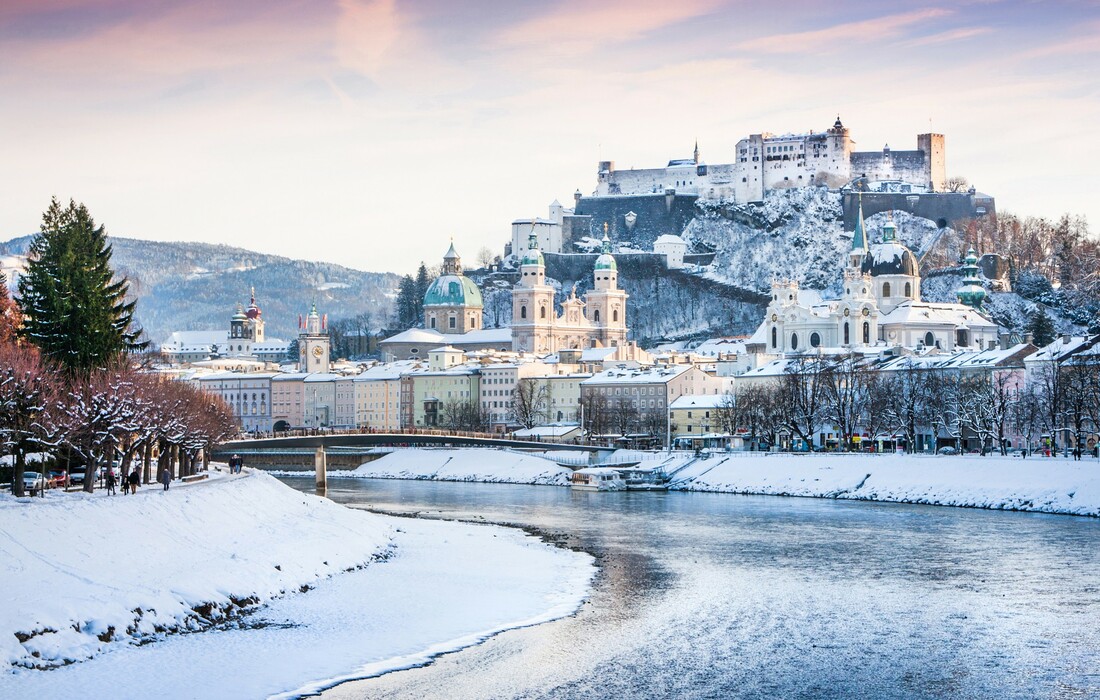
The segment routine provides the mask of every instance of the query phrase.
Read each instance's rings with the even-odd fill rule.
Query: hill
[[[297,335],[298,314],[306,313],[314,301],[332,320],[369,313],[374,326],[384,326],[389,318],[399,277],[395,274],[366,272],[333,264],[295,260],[230,246],[182,242],[160,242],[110,237],[114,252],[112,261],[116,271],[130,279],[132,295],[137,299],[137,318],[151,340],[159,344],[174,330],[201,330],[226,329],[237,303],[248,303],[250,288],[255,287],[258,304],[263,308],[267,336],[289,339]],[[16,267],[13,260],[25,255],[32,237],[25,236],[0,244],[0,257],[9,269]]]

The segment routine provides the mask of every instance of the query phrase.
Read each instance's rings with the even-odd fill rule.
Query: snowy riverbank
[[[1092,458],[1077,462],[1061,458],[981,456],[954,456],[870,454],[782,454],[748,453],[717,454],[697,459],[690,453],[654,453],[619,450],[608,463],[641,461],[642,466],[659,466],[672,476],[671,490],[866,500],[1016,510],[1100,517],[1100,462]],[[538,455],[524,455],[502,450],[470,449],[409,449],[398,449],[353,471],[330,471],[331,477],[418,479],[533,484],[568,485],[571,470]]]
[[[757,455],[743,453],[694,461],[676,474],[673,488],[682,490],[813,497],[958,506],[1100,516],[1100,462],[1092,459],[1076,462],[1063,459],[970,456],[789,454]]]
[[[468,645],[499,631],[572,614],[584,599],[594,569],[590,556],[554,548],[520,532],[495,527],[398,519],[357,511],[289,488],[264,473],[248,473],[162,490],[150,486],[134,497],[52,493],[44,500],[0,498],[0,587],[6,600],[0,608],[0,650],[8,667],[0,676],[0,697],[146,697],[153,686],[160,697],[257,697],[320,688],[345,678],[362,677],[423,662],[435,654]],[[203,634],[167,634],[214,626]]]

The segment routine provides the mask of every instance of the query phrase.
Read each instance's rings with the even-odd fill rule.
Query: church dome
[[[244,311],[239,303],[237,304],[236,311],[231,319],[234,321],[243,321],[248,318]]]
[[[594,267],[595,270],[617,270],[617,264],[614,256],[608,253],[604,253],[599,256],[596,261]]]
[[[257,318],[262,315],[261,309],[253,302],[248,308],[245,313],[246,317],[253,320]]]
[[[889,241],[872,245],[862,264],[862,271],[873,276],[886,275],[899,275],[918,276],[919,265],[915,256],[906,246],[897,241]]]
[[[483,303],[480,291],[475,283],[467,277],[461,275],[445,274],[436,279],[429,287],[425,294],[424,301],[424,306],[470,306],[481,307]]]

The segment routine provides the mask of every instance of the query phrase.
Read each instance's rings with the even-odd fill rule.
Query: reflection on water
[[[324,693],[331,698],[426,698],[1019,697],[1100,697],[1100,520],[934,507],[719,494],[574,492],[565,488],[415,481],[330,480],[327,494],[338,502],[392,513],[506,523],[535,528],[563,546],[582,548],[598,556],[602,571],[589,602],[575,618],[503,634],[477,647],[440,658],[431,666],[341,686]],[[286,479],[304,491],[315,486],[309,479]]]

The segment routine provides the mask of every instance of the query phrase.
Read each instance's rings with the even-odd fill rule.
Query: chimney
[[[1029,344],[1034,344],[1034,337],[1032,333],[1029,332],[1024,334],[1023,338],[1023,342]]]
[[[1011,338],[1010,334],[1006,332],[1007,333],[1001,333],[998,335],[999,345],[1000,349],[1005,350],[1011,347]]]
[[[1072,338],[1071,334],[1065,333],[1061,335],[1061,339],[1063,344],[1068,344],[1070,343]]]

